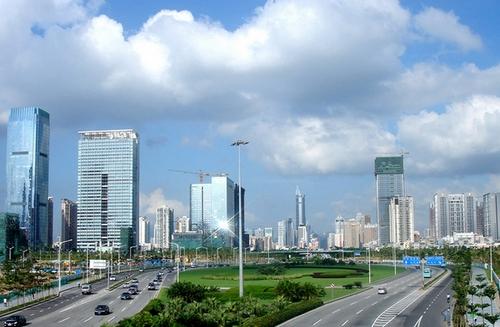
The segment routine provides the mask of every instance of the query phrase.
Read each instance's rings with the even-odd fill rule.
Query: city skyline
[[[295,215],[293,193],[297,184],[307,196],[307,220],[315,230],[331,230],[335,216],[353,217],[358,211],[376,216],[372,160],[383,153],[398,154],[401,148],[411,153],[405,159],[407,192],[415,199],[415,229],[422,231],[428,224],[428,204],[434,193],[473,192],[476,196],[500,191],[500,150],[495,141],[500,111],[500,93],[495,86],[500,79],[496,19],[491,16],[499,6],[490,0],[477,7],[464,2],[388,1],[382,6],[330,1],[246,1],[242,3],[223,2],[214,6],[194,1],[161,1],[139,5],[130,1],[109,0],[98,3],[68,1],[58,7],[48,0],[47,5],[34,8],[22,3],[5,3],[5,15],[17,18],[0,25],[0,46],[12,50],[1,54],[0,105],[0,152],[6,153],[6,127],[10,107],[37,105],[51,114],[51,154],[49,194],[57,204],[63,198],[77,200],[77,130],[135,128],[144,140],[141,150],[141,215],[154,216],[154,208],[164,204],[174,207],[179,216],[188,215],[189,195],[188,185],[195,182],[195,177],[170,173],[166,169],[224,171],[236,177],[236,153],[229,145],[238,136],[251,142],[242,152],[242,182],[247,191],[247,224],[249,229]],[[61,228],[57,213],[54,219],[54,240]],[[0,199],[6,197],[6,187],[0,186]],[[0,185],[6,182],[5,170],[1,172]]]

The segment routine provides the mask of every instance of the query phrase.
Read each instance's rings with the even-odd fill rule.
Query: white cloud
[[[411,153],[409,161],[419,173],[455,174],[460,173],[491,173],[500,172],[500,167],[498,163],[500,159],[500,144],[498,140],[498,132],[500,124],[500,97],[492,96],[474,96],[467,100],[449,105],[443,113],[424,111],[416,115],[410,115],[402,118],[398,124],[398,139]]]
[[[188,215],[189,209],[185,204],[178,200],[171,199],[167,199],[162,188],[157,188],[149,193],[140,193],[140,215],[146,215],[152,218],[156,217],[156,209],[161,206],[165,205],[169,207],[174,209],[174,216],[176,217]]]
[[[370,171],[374,155],[395,151],[395,137],[373,122],[361,119],[327,118],[305,117],[307,118],[287,119],[279,118],[245,122],[236,128],[237,131],[246,131],[247,137],[252,143],[247,147],[253,157],[273,169],[288,175],[300,174],[355,173]],[[221,126],[224,132],[232,131],[234,126],[227,127]]]
[[[469,27],[459,22],[459,18],[452,12],[447,12],[431,7],[424,10],[415,16],[414,19],[417,30],[437,40],[454,44],[463,50],[477,50],[482,48],[482,42],[480,36],[472,32]]]

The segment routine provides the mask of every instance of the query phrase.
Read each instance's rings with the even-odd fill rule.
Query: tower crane
[[[198,175],[199,177],[200,184],[203,184],[204,180],[205,177],[214,176],[226,176],[229,174],[225,173],[211,173],[204,171],[200,170],[196,171],[188,171],[172,169],[168,169],[168,171],[180,173],[189,174]]]

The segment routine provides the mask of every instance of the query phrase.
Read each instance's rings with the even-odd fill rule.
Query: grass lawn
[[[338,272],[345,272],[346,270],[338,267],[324,268],[304,267],[306,268],[290,268],[285,271],[283,277],[293,277],[292,281],[301,283],[308,282],[323,287],[330,286],[332,283],[340,287],[333,290],[333,296],[330,288],[325,289],[326,293],[323,299],[326,301],[346,295],[357,291],[357,289],[345,290],[342,286],[347,284],[351,284],[357,281],[361,281],[364,286],[368,285],[368,273],[363,273],[358,276],[351,276],[343,278],[314,278],[309,275],[315,272],[323,272],[327,273]],[[199,269],[189,270],[181,273],[180,277],[181,281],[188,281],[207,286],[215,286],[223,289],[217,297],[224,301],[230,300],[238,298],[238,267],[225,267],[223,268]],[[253,267],[247,267],[244,271],[245,281],[245,293],[254,297],[259,298],[265,301],[270,301],[275,297],[274,288],[278,281],[270,279],[266,280],[252,280],[252,278],[263,276]],[[393,267],[372,265],[372,282],[388,277],[393,276]],[[367,269],[367,265],[356,265],[355,268],[362,268]],[[402,268],[398,268],[398,273],[405,270]],[[160,298],[164,296],[164,294],[160,294]],[[215,277],[220,279],[210,279]]]

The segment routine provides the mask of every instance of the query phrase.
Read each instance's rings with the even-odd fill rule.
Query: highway
[[[175,282],[175,273],[165,273],[162,285],[158,286],[156,291],[147,291],[147,284],[154,279],[158,271],[158,269],[144,271],[136,276],[139,281],[139,293],[134,296],[132,300],[120,300],[120,294],[127,290],[120,287],[112,291],[105,290],[108,281],[104,280],[93,284],[93,294],[89,295],[82,295],[79,288],[71,289],[63,292],[61,296],[55,299],[51,300],[21,311],[15,314],[24,315],[27,319],[29,324],[33,326],[62,326],[66,327],[75,326],[100,326],[106,322],[112,322],[114,323],[131,316],[138,312],[158,293],[161,286]],[[95,307],[100,304],[105,304],[109,306],[112,314],[104,316],[95,316],[94,311]]]
[[[330,303],[288,321],[280,325],[281,327],[302,326],[312,326],[316,327],[325,326],[337,326],[341,327],[358,326],[376,327],[387,326],[394,321],[396,317],[408,307],[425,297],[427,298],[429,291],[421,291],[422,281],[422,276],[420,270],[412,270],[411,272],[404,274],[391,280],[372,284],[373,288],[355,295],[336,301]],[[379,286],[387,288],[387,294],[377,294],[377,289]],[[434,276],[436,276],[438,269],[434,270]],[[434,324],[421,326],[438,326]]]

